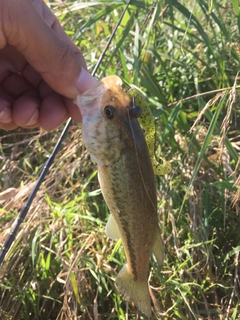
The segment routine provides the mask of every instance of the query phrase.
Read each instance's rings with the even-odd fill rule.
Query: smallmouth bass
[[[116,287],[125,299],[133,301],[142,313],[150,317],[152,313],[148,284],[149,261],[152,250],[160,266],[164,261],[164,248],[158,223],[155,177],[146,141],[139,123],[131,111],[133,105],[131,97],[121,89],[122,81],[118,76],[110,76],[101,80],[97,86],[78,96],[76,101],[82,116],[82,137],[93,162],[98,164],[98,177],[103,196],[111,213],[110,217],[106,226],[106,235],[112,239],[122,239],[127,262],[120,271],[116,279]]]

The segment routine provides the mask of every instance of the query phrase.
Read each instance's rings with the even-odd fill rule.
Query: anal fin
[[[121,235],[117,224],[115,219],[114,218],[112,214],[110,214],[108,221],[106,225],[105,231],[107,236],[108,237],[113,240],[117,240],[121,238]]]

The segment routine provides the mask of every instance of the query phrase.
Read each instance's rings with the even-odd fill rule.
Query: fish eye
[[[107,105],[106,107],[105,105],[104,112],[104,113],[108,119],[112,119],[114,116],[116,109],[111,105]]]

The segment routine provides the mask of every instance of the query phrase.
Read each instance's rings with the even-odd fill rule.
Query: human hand
[[[77,107],[72,101],[79,93],[83,93],[98,82],[86,70],[85,60],[79,50],[66,34],[53,14],[43,0],[0,0],[0,123],[0,129],[12,130],[18,127],[32,128],[39,126],[47,130],[51,130],[57,127],[70,116],[77,121],[81,121],[81,116]]]

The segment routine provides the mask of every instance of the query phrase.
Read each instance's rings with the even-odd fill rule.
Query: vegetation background
[[[111,74],[116,74],[125,80],[142,88],[152,108],[156,121],[156,155],[162,155],[172,163],[173,171],[167,176],[156,178],[159,206],[159,213],[166,250],[166,259],[162,269],[158,268],[155,262],[151,262],[150,282],[158,302],[158,319],[239,319],[240,309],[239,255],[240,249],[239,167],[240,135],[239,81],[240,59],[240,8],[238,0],[183,0],[143,1],[133,0],[103,61],[97,75],[98,79]],[[73,123],[56,160],[35,199],[0,272],[0,319],[147,319],[139,314],[132,303],[127,304],[119,295],[114,285],[114,280],[125,260],[122,243],[110,241],[105,235],[104,230],[108,215],[108,210],[102,198],[97,179],[96,165],[92,163],[82,143],[80,124]],[[60,129],[50,133],[38,129],[30,130],[0,131],[0,243],[4,243],[19,212],[31,191],[62,130]],[[59,1],[47,2],[66,31],[74,40],[84,53],[89,70],[93,69],[127,2],[122,0],[80,1]]]

